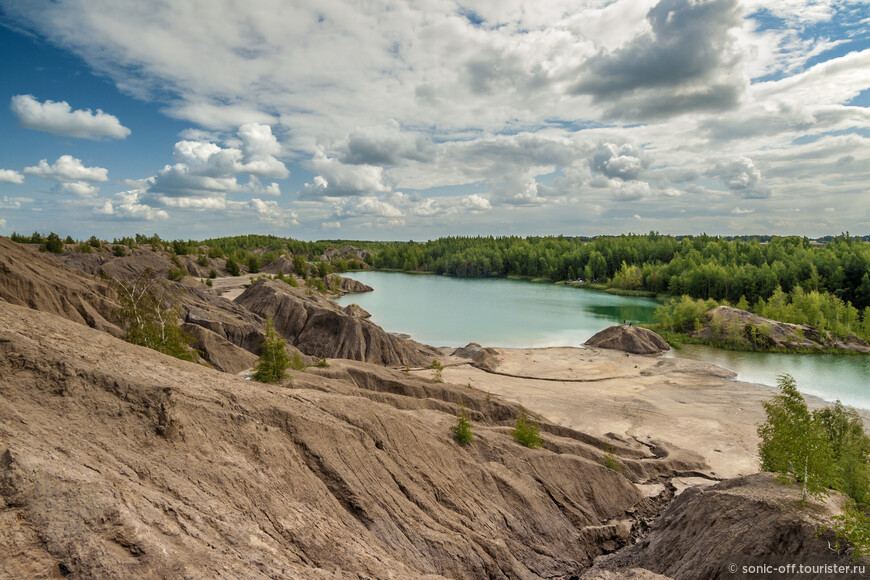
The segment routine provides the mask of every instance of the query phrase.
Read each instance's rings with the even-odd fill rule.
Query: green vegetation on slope
[[[786,374],[778,378],[780,393],[764,403],[767,420],[757,428],[760,439],[759,448],[762,470],[776,472],[784,482],[797,482],[801,488],[803,502],[810,495],[821,497],[827,495],[830,490],[837,490],[848,496],[851,501],[839,518],[835,527],[841,537],[853,545],[858,556],[870,553],[870,518],[866,515],[870,504],[870,440],[864,431],[862,420],[854,410],[843,406],[839,401],[833,406],[810,412],[792,377]]]

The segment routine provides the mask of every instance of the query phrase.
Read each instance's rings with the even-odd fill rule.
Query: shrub
[[[102,242],[95,236],[91,236],[88,241],[89,244],[93,247],[99,249],[102,247]]]
[[[226,270],[233,276],[240,276],[240,268],[238,264],[232,258],[227,258],[225,266]]]
[[[434,370],[433,380],[436,382],[443,382],[443,378],[442,373],[444,367],[437,359],[433,359],[432,363],[430,368]]]
[[[57,234],[52,231],[45,240],[45,244],[44,246],[45,250],[52,253],[59,254],[63,252],[63,242]]]
[[[213,282],[211,278],[209,278],[205,280],[205,284],[209,287],[213,287]]]
[[[176,281],[181,279],[189,273],[183,268],[176,268],[170,267],[168,273],[168,279],[171,280]]]
[[[512,434],[516,442],[528,448],[535,448],[541,446],[542,440],[539,434],[539,424],[529,418],[525,409],[522,407],[517,415],[514,428]]]
[[[92,246],[85,242],[84,242],[77,244],[76,250],[77,252],[82,253],[91,253],[94,251],[93,250]]]
[[[325,358],[321,358],[313,365],[319,368],[327,368],[331,365],[327,362]]]
[[[209,274],[210,275],[208,275],[210,279],[213,279],[217,277],[217,271],[214,269],[210,269]]]
[[[252,255],[248,257],[247,262],[248,269],[250,273],[258,273],[261,264],[259,259],[256,255]]]
[[[622,467],[621,463],[617,460],[613,452],[612,448],[608,448],[606,455],[605,454],[604,464],[607,468],[618,472],[622,472]]]
[[[198,258],[197,259],[197,263],[201,266],[205,267],[209,265],[208,259],[205,254],[199,254]]]
[[[187,255],[189,247],[187,243],[181,240],[174,240],[172,243],[172,249],[176,255]]]
[[[75,240],[70,236],[69,235],[65,238],[64,243],[67,244],[75,244]]]
[[[451,429],[457,442],[461,445],[467,445],[472,441],[473,437],[471,428],[472,426],[467,410],[464,405],[460,402],[460,406],[457,415],[457,422]]]
[[[289,358],[285,349],[286,341],[280,337],[274,327],[272,317],[266,317],[265,339],[261,345],[261,354],[252,377],[259,382],[270,383],[277,383],[283,379],[290,364]]]
[[[293,357],[289,364],[291,369],[298,371],[304,371],[306,367],[299,354],[297,352]]]
[[[112,248],[112,252],[114,256],[118,257],[122,257],[126,256],[126,249],[124,245],[118,244],[114,244]]]

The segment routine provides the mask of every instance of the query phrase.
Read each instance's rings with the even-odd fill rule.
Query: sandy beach
[[[518,402],[553,422],[598,436],[614,435],[623,440],[645,446],[662,445],[673,453],[700,454],[710,466],[706,475],[720,480],[759,471],[756,427],[766,419],[762,403],[777,392],[770,387],[733,380],[733,372],[711,364],[682,359],[640,356],[604,349],[555,347],[531,349],[498,349],[500,363],[495,373],[472,367],[467,359],[449,357],[443,375],[445,382],[469,385],[507,400]],[[821,399],[806,397],[809,407],[814,408],[826,405]],[[415,371],[427,376],[433,371]],[[866,423],[870,414],[861,412]]]

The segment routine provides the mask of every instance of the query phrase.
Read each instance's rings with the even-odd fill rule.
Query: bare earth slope
[[[823,526],[830,525],[830,517],[838,512],[842,497],[837,495],[824,503],[811,499],[805,509],[799,505],[799,489],[778,484],[772,474],[756,474],[750,476],[729,480],[705,489],[691,488],[676,499],[654,523],[648,535],[640,542],[596,563],[597,570],[590,571],[584,578],[599,578],[597,571],[603,569],[619,570],[645,568],[677,580],[766,577],[779,578],[793,577],[820,580],[831,578],[867,578],[862,574],[833,573],[823,565],[849,565],[848,555],[835,553],[831,548],[837,541],[832,531],[816,532]],[[743,567],[765,565],[774,566],[803,565],[809,567],[806,573],[780,574],[743,574]]]
[[[605,442],[549,426],[544,449],[529,450],[514,443],[508,431],[513,410],[469,388],[440,384],[362,362],[335,362],[331,368],[294,374],[295,388],[263,385],[170,358],[52,315],[0,302],[0,556],[6,576],[41,578],[68,572],[78,578],[222,577],[323,578],[570,578],[580,573],[596,555],[619,547],[629,536],[625,512],[648,504],[626,477],[603,466]],[[476,438],[468,448],[457,446],[449,432],[460,395],[472,411]]]
[[[117,307],[114,294],[109,288],[91,275],[82,274],[65,267],[43,254],[0,236],[0,298],[6,302],[56,314],[70,320],[111,333],[116,336],[123,336],[123,332],[114,322],[113,312]]]

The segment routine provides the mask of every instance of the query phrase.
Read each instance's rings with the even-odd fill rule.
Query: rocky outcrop
[[[616,325],[607,328],[593,335],[585,344],[592,347],[618,350],[634,354],[652,355],[661,353],[671,348],[663,338],[653,331],[635,326]]]
[[[773,474],[757,474],[723,482],[704,489],[690,488],[677,498],[653,524],[648,535],[635,545],[595,564],[597,569],[620,570],[643,568],[677,580],[693,580],[699,578],[749,578],[754,576],[742,573],[742,566],[757,566],[849,564],[848,557],[830,550],[837,542],[831,530],[819,532],[823,526],[830,526],[830,517],[837,514],[839,502],[834,498],[825,503],[813,501],[805,508],[800,505],[800,492],[797,487],[778,484]],[[820,568],[816,573],[794,574],[800,577],[820,580],[834,576]],[[836,577],[861,578],[844,574]],[[736,573],[729,569],[730,564],[735,566]],[[598,578],[590,571],[588,578]],[[759,574],[758,578],[776,576]]]
[[[11,241],[7,238],[0,237],[0,298],[6,302],[56,314],[70,320],[122,337],[125,333],[116,323],[115,311],[118,307],[113,290],[105,283],[97,278],[74,271],[59,264],[49,256]]]
[[[344,312],[349,315],[360,318],[367,319],[371,317],[370,313],[355,303],[351,303],[344,307]]]
[[[202,326],[190,323],[182,324],[182,329],[195,339],[192,345],[200,354],[204,360],[214,368],[220,371],[234,374],[253,367],[259,359],[256,355],[228,341],[224,338]]]
[[[518,446],[509,434],[512,409],[466,387],[436,383],[365,363],[339,361],[330,367],[292,375],[293,387],[260,384],[167,357],[51,315],[0,302],[0,532],[0,559],[4,574],[14,577],[137,578],[160,577],[277,577],[293,579],[382,578],[567,578],[579,575],[597,555],[624,544],[630,524],[624,513],[647,502],[623,475],[603,466],[604,452],[569,437],[543,433],[548,445],[561,445],[560,452]],[[460,398],[474,414],[474,441],[461,448],[449,434]]]
[[[373,291],[373,288],[357,280],[341,276],[337,274],[329,274],[327,277],[327,286],[332,287],[337,286],[341,293],[361,293]]]
[[[369,254],[366,250],[359,249],[349,245],[345,245],[340,248],[327,248],[321,257],[321,261],[331,261],[335,259],[345,259],[354,258],[362,262],[364,261]]]
[[[845,340],[830,335],[821,333],[812,325],[784,323],[765,318],[744,310],[726,306],[717,306],[706,313],[700,329],[689,334],[691,336],[708,340],[735,343],[767,349],[796,350],[812,350],[835,349],[870,353],[870,344],[853,336]]]
[[[306,354],[319,358],[345,358],[392,366],[401,366],[426,364],[438,353],[433,349],[410,340],[406,340],[386,332],[370,321],[346,313],[335,303],[317,294],[308,295],[305,289],[292,287],[280,281],[260,279],[234,300],[240,305],[262,317],[269,316],[273,318],[276,330],[293,345]]]
[[[472,342],[463,347],[459,348],[451,352],[451,356],[462,358],[471,359],[473,366],[489,371],[494,371],[499,363],[497,350],[489,347],[485,348],[476,343]]]

